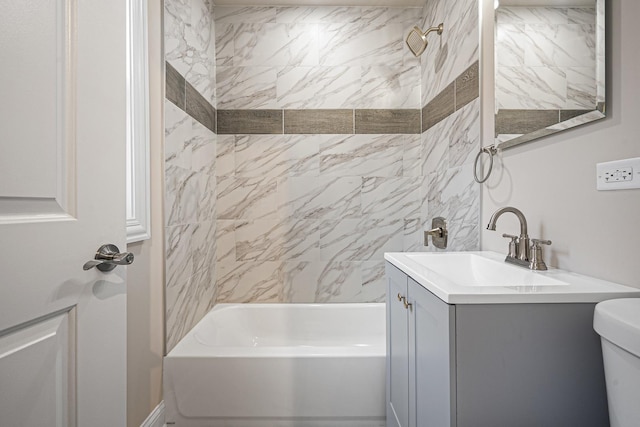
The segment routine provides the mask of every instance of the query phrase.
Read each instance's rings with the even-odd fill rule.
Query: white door
[[[37,0],[1,0],[0,9],[0,426],[23,427],[79,426],[84,427],[120,427],[126,425],[126,299],[125,266],[107,273],[82,268],[102,244],[112,243],[125,251],[125,133],[126,129],[125,78],[125,1]]]

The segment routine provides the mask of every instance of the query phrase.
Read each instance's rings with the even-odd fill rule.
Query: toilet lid
[[[617,299],[604,301],[597,304],[595,308],[594,319],[594,328],[596,332],[604,338],[635,355],[640,357],[640,298],[629,298],[625,299]]]

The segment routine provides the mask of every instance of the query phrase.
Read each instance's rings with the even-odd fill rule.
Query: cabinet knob
[[[397,295],[398,301],[403,301],[404,297],[400,295],[402,294],[398,293]]]
[[[405,297],[404,300],[404,305],[405,309],[410,309],[412,307],[412,303],[408,303]]]

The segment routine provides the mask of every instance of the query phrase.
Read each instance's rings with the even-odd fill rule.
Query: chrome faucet
[[[533,246],[529,246],[529,237],[527,233],[527,223],[526,219],[521,211],[513,207],[504,207],[494,212],[489,221],[486,229],[496,231],[496,222],[501,215],[508,212],[515,214],[520,223],[520,235],[518,236],[503,234],[503,237],[510,238],[509,251],[505,259],[506,262],[528,267],[533,270],[547,270],[547,266],[542,259],[542,251],[540,245],[550,245],[551,241],[547,240],[533,239]]]

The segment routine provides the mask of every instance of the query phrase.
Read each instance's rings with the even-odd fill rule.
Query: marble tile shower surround
[[[479,59],[478,0],[428,0],[422,9],[422,19],[424,28],[444,22],[444,30],[441,36],[430,36],[428,48],[421,56],[421,106],[428,103],[439,94],[459,75]]]
[[[422,231],[435,212],[451,216],[451,249],[477,249],[477,189],[471,183],[469,162],[479,145],[478,103],[476,99],[421,134],[321,135],[216,135],[170,102],[166,104],[167,346],[169,350],[214,302],[283,301],[381,301],[384,297],[384,271],[382,255],[385,251],[422,250]],[[464,60],[464,55],[440,55],[439,69],[430,71],[404,49],[403,40],[409,28],[422,20],[421,9],[297,7],[269,8],[215,8],[215,21],[207,22],[208,1],[165,1],[167,61],[215,107],[231,109],[421,109],[420,81],[444,87],[476,60]],[[446,47],[477,45],[477,31],[460,32],[447,41]],[[472,6],[461,0],[456,11]],[[216,35],[215,40],[206,40],[207,30]]]
[[[164,0],[164,41],[165,59],[208,101],[215,107],[216,102],[215,37],[212,0]]]
[[[479,145],[479,103],[477,98],[442,119],[423,134],[405,135],[242,135],[217,135],[217,302],[291,301],[296,302],[383,301],[385,290],[383,252],[424,250],[422,231],[436,213],[450,217],[452,250],[478,249],[478,225],[479,191],[472,178],[471,163]],[[477,60],[477,23],[464,25],[446,43],[468,49],[468,61],[456,55],[442,56],[439,72],[444,74],[438,81],[427,68],[424,76],[417,60],[404,47],[404,38],[411,27],[422,22],[421,9],[299,7],[267,8],[216,7],[217,85],[219,110],[274,110],[348,108],[421,108],[420,80],[428,78],[436,95],[438,85],[447,86]],[[478,7],[465,0],[448,12]],[[478,17],[474,9],[459,19],[464,23]],[[412,84],[404,84],[403,76],[409,76]]]
[[[501,7],[497,12],[497,66],[496,89],[497,109],[594,109],[596,102],[596,8],[526,7]]]
[[[420,135],[218,135],[217,266],[218,302],[313,302],[382,301],[385,290],[383,253],[387,251],[423,251],[422,232],[433,216],[444,215],[450,220],[451,250],[472,250],[478,248],[478,222],[479,188],[472,180],[472,163],[479,146],[479,101],[478,98]]]
[[[216,188],[215,165],[216,153],[215,116],[215,47],[213,5],[210,0],[164,0],[165,59],[167,63],[167,96],[171,101],[165,99],[165,197],[166,345],[168,351],[192,328],[213,305],[216,299],[215,272],[216,246],[215,234]]]
[[[218,109],[365,109],[420,108],[420,87],[419,60],[404,48],[404,38],[411,27],[420,21],[420,8],[342,7],[215,7]]]
[[[421,136],[421,149],[420,162],[422,183],[426,196],[421,202],[421,223],[415,225],[421,230],[430,228],[431,217],[442,216],[447,218],[449,226],[449,251],[479,250],[480,225],[479,221],[480,199],[480,188],[473,178],[473,161],[480,145],[480,107],[478,95],[469,85],[471,75],[477,76],[477,67],[479,56],[478,0],[430,0],[425,3],[422,14],[426,27],[443,21],[445,30],[440,38],[433,38],[421,58],[421,85],[423,109],[423,132]],[[429,116],[434,113],[438,115],[436,124]],[[418,251],[422,242],[416,239],[415,247]],[[427,250],[435,250],[431,245]]]
[[[215,219],[216,205],[216,135],[169,100],[165,100],[165,185],[166,317],[167,350],[171,349],[202,317],[214,304],[216,297],[215,279],[216,275],[216,223]]]

